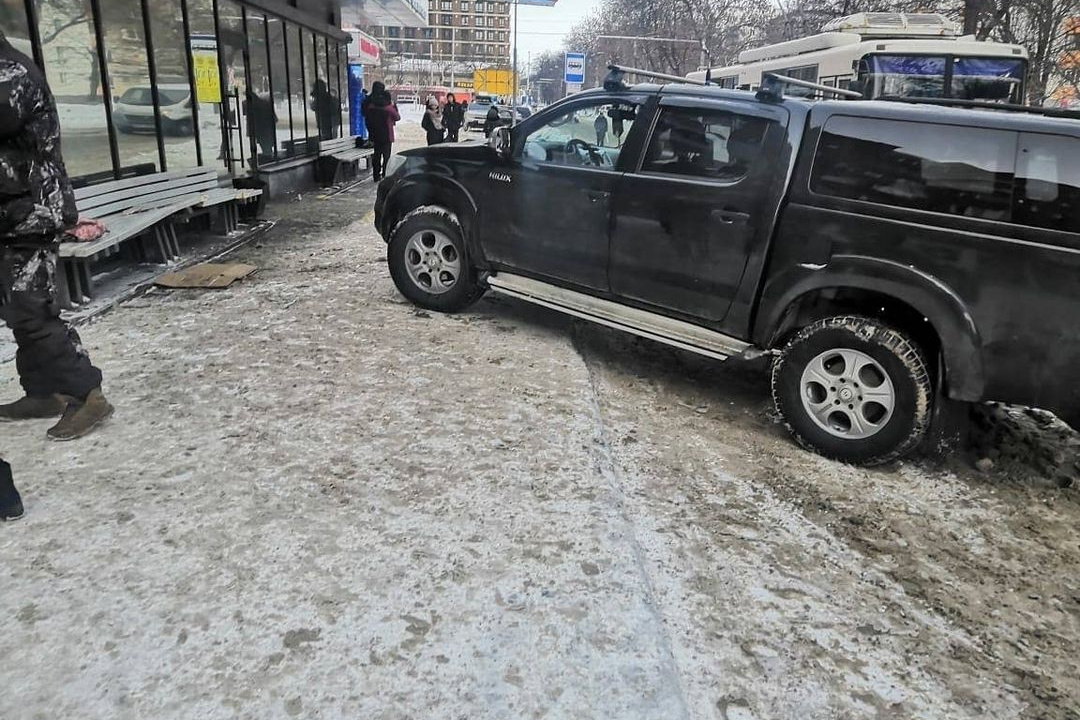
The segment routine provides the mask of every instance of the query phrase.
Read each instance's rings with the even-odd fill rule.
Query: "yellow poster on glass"
[[[192,36],[191,43],[192,65],[195,77],[196,93],[196,98],[199,103],[222,103],[222,97],[218,59],[216,38],[212,36]]]

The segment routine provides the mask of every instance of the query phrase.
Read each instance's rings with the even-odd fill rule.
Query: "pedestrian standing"
[[[0,521],[14,520],[22,517],[24,510],[20,495],[15,487],[10,465],[0,458]]]
[[[362,108],[370,140],[374,148],[373,163],[373,178],[376,183],[382,179],[388,161],[392,153],[392,145],[395,140],[394,126],[400,119],[399,112],[382,82],[374,82],[371,93]]]
[[[605,145],[606,137],[608,130],[608,122],[603,112],[599,112],[594,123],[594,127],[596,134],[597,141],[596,145],[602,147]]]
[[[497,106],[493,104],[487,112],[484,124],[484,131],[485,137],[490,137],[495,128],[499,126],[501,122]]]
[[[78,220],[73,193],[60,151],[60,130],[55,101],[40,70],[23,54],[15,50],[0,31],[0,303],[0,316],[13,332],[17,345],[16,367],[26,396],[15,402],[0,406],[0,422],[62,417],[46,434],[52,440],[71,440],[87,434],[114,413],[101,391],[102,374],[92,363],[75,330],[61,318],[56,289],[59,237]]]
[[[464,108],[462,104],[457,102],[455,95],[451,93],[447,95],[447,103],[443,111],[443,120],[446,131],[446,142],[458,142],[460,129],[464,123]]]
[[[443,116],[437,99],[433,97],[428,99],[424,117],[422,121],[422,127],[426,132],[426,138],[428,146],[439,144],[443,142],[445,138],[445,128],[443,124]]]

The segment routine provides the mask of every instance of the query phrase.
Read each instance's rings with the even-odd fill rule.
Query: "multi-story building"
[[[481,66],[508,66],[510,62],[511,34],[511,3],[505,0],[428,0],[428,27],[421,28],[386,25],[373,27],[373,34],[384,44],[387,57],[409,57],[426,59],[441,63],[448,62]]]

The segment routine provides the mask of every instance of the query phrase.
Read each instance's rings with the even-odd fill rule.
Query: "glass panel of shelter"
[[[203,73],[200,89],[198,82],[196,92],[197,114],[199,128],[198,141],[200,146],[203,165],[222,167],[226,156],[225,137],[222,130],[223,91],[221,80],[222,66],[219,59],[219,46],[215,26],[212,0],[186,0],[190,33],[189,48],[192,62],[199,64],[198,72]]]
[[[243,16],[240,6],[231,0],[218,0],[219,60],[225,80],[223,91],[223,111],[226,122],[226,131],[223,158],[230,172],[237,177],[246,173],[246,165],[251,155],[247,127],[247,74],[245,64],[245,34]]]
[[[150,0],[148,5],[154,61],[161,115],[161,130],[163,134],[167,168],[171,170],[197,166],[199,162],[196,140],[195,110],[189,76],[190,57],[186,40],[183,8],[180,0]]]
[[[88,0],[72,4],[71,0],[35,0],[34,8],[39,19],[40,50],[46,76],[56,100],[61,126],[62,150],[68,172],[73,177],[83,177],[85,181],[113,180],[113,167],[96,35]],[[33,57],[25,21],[17,22],[19,1],[5,0],[9,18],[3,29],[15,48]]]

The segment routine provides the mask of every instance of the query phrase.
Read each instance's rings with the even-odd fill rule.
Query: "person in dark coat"
[[[597,145],[603,147],[605,143],[607,132],[608,134],[608,122],[606,117],[602,112],[597,114],[597,118],[594,122],[594,127],[597,139]]]
[[[428,100],[422,123],[422,127],[426,133],[427,146],[439,144],[445,141],[445,129],[443,123],[443,114],[437,99],[433,97]]]
[[[274,155],[276,140],[277,116],[273,102],[267,94],[266,96],[256,93],[252,93],[250,98],[248,111],[252,126],[252,133],[258,148],[258,162],[253,162],[253,167],[272,160]]]
[[[337,127],[340,123],[340,111],[336,95],[331,93],[325,80],[318,78],[315,83],[311,97],[312,109],[316,116],[317,130],[321,140],[333,139],[337,133]]]
[[[455,95],[451,93],[447,95],[447,102],[443,110],[443,121],[446,132],[445,142],[458,142],[460,129],[464,123],[464,119],[465,109],[463,104],[457,102]]]
[[[484,131],[485,137],[490,137],[495,128],[499,126],[501,122],[497,106],[493,104],[487,112],[484,124]]]
[[[0,421],[63,417],[47,434],[51,440],[71,440],[90,432],[114,412],[101,392],[102,374],[92,363],[75,330],[61,318],[57,294],[58,240],[65,230],[75,225],[78,219],[73,192],[60,151],[60,129],[55,102],[42,73],[28,57],[15,50],[0,31],[0,303],[0,316],[13,332],[17,345],[16,367],[26,396],[15,402],[0,406]]]
[[[374,148],[373,163],[373,179],[377,182],[381,180],[392,151],[392,145],[395,139],[394,126],[400,119],[400,115],[390,96],[382,82],[375,82],[372,86],[372,91],[363,105],[362,109],[370,140]]]

